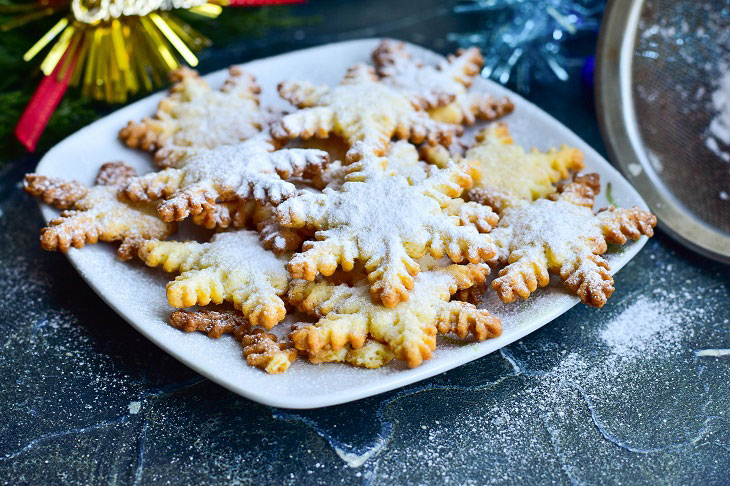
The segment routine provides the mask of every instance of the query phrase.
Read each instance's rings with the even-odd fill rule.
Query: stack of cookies
[[[242,343],[247,362],[270,373],[282,373],[300,355],[312,363],[341,362],[377,369],[395,358],[414,368],[432,356],[440,333],[474,341],[500,336],[500,320],[477,305],[481,296],[494,290],[504,303],[527,298],[557,273],[567,289],[589,305],[601,307],[613,291],[613,280],[603,255],[609,243],[621,244],[654,232],[655,216],[642,210],[611,207],[593,212],[593,201],[601,186],[597,174],[580,174],[584,159],[578,150],[565,146],[545,152],[527,151],[513,142],[506,124],[493,121],[513,111],[512,103],[469,88],[483,63],[478,49],[461,50],[436,66],[420,63],[403,43],[385,39],[372,54],[373,65],[355,64],[336,87],[318,86],[301,80],[279,83],[278,93],[294,106],[287,115],[261,106],[255,77],[234,67],[220,90],[214,90],[189,68],[175,72],[173,87],[152,118],[130,123],[119,132],[127,146],[151,152],[159,171],[139,176],[121,161],[102,165],[94,187],[28,173],[25,190],[66,211],[40,232],[43,249],[65,251],[99,241],[120,241],[118,254],[177,275],[167,286],[167,301],[175,309],[169,323],[186,332],[201,331],[216,339],[229,333]],[[172,241],[177,224],[189,222],[211,230],[209,241]],[[477,122],[486,123],[470,145],[459,138],[464,128]],[[283,324],[288,312],[310,315],[310,323]],[[268,330],[288,326],[280,339]],[[488,276],[493,269],[499,273],[488,285]]]

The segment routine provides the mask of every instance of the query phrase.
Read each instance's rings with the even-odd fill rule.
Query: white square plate
[[[377,370],[366,370],[339,364],[312,365],[299,359],[283,375],[269,375],[246,365],[239,344],[227,336],[215,341],[200,333],[188,334],[171,328],[166,321],[172,309],[166,303],[165,284],[170,278],[160,270],[121,262],[110,245],[99,244],[68,252],[68,257],[85,280],[104,301],[130,324],[165,351],[196,371],[238,394],[264,404],[287,408],[313,408],[343,403],[394,389],[435,375],[488,354],[532,332],[565,312],[578,302],[577,298],[566,293],[558,283],[539,291],[524,303],[502,305],[491,291],[485,307],[503,320],[503,334],[499,338],[477,343],[460,343],[450,339],[441,339],[432,359],[415,369],[408,369],[401,363],[394,363]],[[107,161],[122,160],[134,166],[142,173],[152,170],[150,155],[126,148],[117,138],[118,131],[129,121],[152,115],[164,93],[157,93],[121,109],[77,132],[50,150],[36,168],[41,174],[92,183],[100,165]],[[585,154],[586,170],[600,173],[602,185],[611,184],[613,196],[619,206],[647,208],[640,196],[612,166],[589,146],[559,122],[523,98],[488,80],[477,79],[472,89],[484,90],[498,96],[509,95],[515,104],[515,112],[506,118],[518,144],[545,149],[565,143],[578,148]],[[367,61],[380,39],[368,39],[333,44],[294,52],[244,64],[242,68],[254,74],[263,88],[262,101],[265,105],[287,106],[276,94],[276,86],[281,81],[294,78],[332,85],[338,83],[348,67],[356,62]],[[623,266],[645,245],[646,237],[619,249],[614,249],[606,255],[614,273]],[[410,46],[415,54],[427,62],[436,62],[441,56],[416,46]],[[214,88],[219,88],[226,76],[226,70],[205,76]],[[47,221],[59,213],[53,209],[43,205],[42,213]],[[608,205],[604,191],[597,200],[596,207]],[[472,134],[482,123],[468,131]]]

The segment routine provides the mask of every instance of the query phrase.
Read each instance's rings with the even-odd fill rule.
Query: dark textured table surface
[[[7,484],[38,483],[88,484],[93,483],[306,483],[386,484],[403,483],[576,483],[729,484],[730,472],[730,269],[689,253],[660,233],[617,275],[617,291],[601,311],[578,306],[540,330],[499,352],[418,384],[350,404],[313,411],[288,411],[262,406],[234,394],[194,373],[155,347],[119,318],[91,291],[62,255],[41,252],[37,235],[42,223],[36,204],[18,188],[22,176],[38,159],[30,158],[9,168],[0,180],[0,279],[5,296],[0,305],[0,480]],[[445,3],[435,2],[380,2],[381,8],[322,1],[300,10],[324,14],[323,24],[205,53],[203,71],[303,46],[357,37],[393,35],[446,53],[445,33],[459,27]],[[566,84],[537,85],[529,97],[603,152],[597,125],[578,75]]]

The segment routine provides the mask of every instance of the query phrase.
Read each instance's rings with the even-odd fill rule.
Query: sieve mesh
[[[730,234],[730,146],[719,143],[714,152],[708,146],[709,126],[716,113],[711,98],[723,74],[730,69],[730,3],[718,0],[690,2],[679,0],[646,0],[644,4],[636,36],[632,72],[633,103],[639,132],[649,159],[662,182],[689,211],[706,223]],[[716,152],[727,153],[728,162]]]

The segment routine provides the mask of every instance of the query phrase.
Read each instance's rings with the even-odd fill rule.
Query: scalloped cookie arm
[[[439,69],[451,77],[456,81],[466,87],[470,87],[473,81],[474,77],[478,75],[484,63],[484,59],[479,49],[475,47],[470,47],[466,49],[459,49],[455,54],[451,54],[447,57],[447,61],[440,64]]]
[[[571,172],[582,170],[585,166],[583,153],[578,149],[566,145],[562,145],[559,150],[551,149],[545,154],[552,159],[551,166],[560,173],[560,177],[563,179],[570,177]]]
[[[196,311],[190,311],[180,310],[172,312],[169,318],[168,322],[171,326],[188,333],[195,332],[201,332],[206,333],[209,338],[219,338],[224,334],[233,333],[237,328],[242,327],[250,330],[250,324],[240,312],[228,311],[216,311],[208,309],[203,309]]]
[[[60,178],[52,178],[34,173],[24,175],[23,186],[25,192],[39,198],[45,203],[60,209],[66,209],[70,208],[79,200],[87,194],[89,188],[77,181],[67,181]]]
[[[459,220],[461,225],[471,225],[477,228],[480,233],[488,233],[497,225],[499,218],[497,214],[490,207],[473,201],[467,202],[461,199],[452,199],[444,210],[446,214],[456,216]]]
[[[136,170],[132,167],[120,161],[116,161],[114,162],[107,162],[102,165],[95,179],[95,185],[116,186],[121,186],[125,184],[130,180],[136,176]]]
[[[545,287],[549,282],[548,260],[543,249],[536,247],[529,247],[511,252],[508,265],[499,271],[498,276],[491,284],[501,300],[506,303],[513,302],[519,297],[525,300],[539,287]]]
[[[423,361],[430,359],[436,347],[436,338],[437,330],[430,315],[435,311],[426,309],[408,313],[401,313],[390,326],[381,326],[375,325],[371,326],[371,333],[374,338],[386,342],[393,352],[396,358],[405,361],[408,366],[413,368],[421,365]]]
[[[320,173],[326,168],[330,161],[329,154],[323,150],[295,148],[289,149],[281,149],[270,154],[271,162],[278,175],[283,179],[287,179],[293,176],[298,177],[303,175],[309,177]]]
[[[656,217],[651,213],[640,209],[635,206],[630,209],[617,208],[613,207],[600,211],[596,216],[599,221],[603,235],[609,243],[620,244],[625,244],[629,238],[633,240],[637,240],[643,235],[648,237],[652,237],[654,233],[654,228],[657,223]]]
[[[257,104],[260,102],[258,96],[261,92],[261,88],[258,84],[254,75],[236,66],[230,66],[228,69],[229,76],[224,82],[221,88],[221,92],[235,94],[240,98],[253,101]]]
[[[291,333],[291,339],[297,349],[313,354],[319,353],[323,350],[338,351],[347,345],[353,348],[359,348],[364,344],[368,334],[368,321],[366,317],[358,314],[340,314],[333,312],[321,318],[316,325],[298,325]]]
[[[93,244],[97,242],[99,238],[100,229],[99,225],[94,218],[82,211],[63,211],[59,218],[54,218],[49,222],[47,227],[42,228],[40,235],[41,247],[47,251],[60,251],[64,253],[68,251],[72,246],[78,249],[82,248],[86,244]]]
[[[277,174],[272,174],[252,171],[248,173],[243,177],[240,185],[234,189],[235,195],[244,200],[252,199],[260,203],[270,203],[276,205],[298,194],[299,192],[294,184],[290,182],[280,179]]]
[[[329,276],[333,274],[339,265],[346,271],[354,267],[354,262],[357,251],[354,244],[346,244],[336,239],[307,241],[303,244],[302,252],[294,254],[287,265],[287,269],[293,278],[302,278],[312,282],[318,274]]]
[[[515,107],[513,103],[508,97],[496,98],[489,94],[481,93],[468,93],[466,100],[466,108],[464,111],[471,115],[471,123],[466,124],[473,124],[475,118],[485,121],[492,121],[503,117],[513,112]]]
[[[491,315],[486,309],[478,309],[471,303],[456,301],[444,302],[440,307],[436,326],[440,334],[455,334],[460,338],[465,338],[471,334],[478,341],[499,337],[502,332],[501,320],[497,317]]]
[[[319,100],[328,94],[331,89],[325,85],[315,85],[309,82],[303,81],[285,81],[280,83],[277,88],[280,96],[299,108],[307,108],[315,106]]]
[[[450,162],[444,169],[438,169],[434,167],[429,167],[428,177],[419,184],[423,189],[423,194],[436,200],[442,208],[446,208],[453,198],[457,198],[462,194],[463,190],[471,187],[473,183],[471,168],[469,165],[458,165]]]
[[[149,173],[142,176],[130,179],[122,191],[123,195],[131,201],[150,202],[165,198],[170,196],[178,190],[184,178],[185,173],[182,169],[168,168],[161,171]]]
[[[344,362],[354,366],[370,369],[376,369],[386,365],[395,358],[393,353],[387,345],[371,339],[368,339],[362,347],[354,348],[348,345],[343,347],[336,351],[326,349],[315,353],[308,353],[308,360],[313,364]]]
[[[315,136],[318,138],[326,138],[334,130],[336,117],[334,110],[327,106],[316,106],[309,108],[305,108],[285,116],[271,127],[271,135],[278,140],[288,140],[299,137],[303,139],[308,139]]]
[[[152,152],[156,150],[162,145],[161,141],[166,138],[164,126],[160,121],[145,116],[140,122],[128,121],[127,125],[119,131],[119,138],[127,147]]]
[[[277,294],[283,293],[269,281],[263,284],[247,281],[239,276],[232,277],[218,277],[223,282],[225,293],[230,295],[235,307],[240,310],[252,323],[270,329],[284,319],[286,315],[286,308],[284,302]],[[231,280],[236,290],[230,291]]]
[[[399,241],[384,241],[385,249],[381,258],[373,255],[365,255],[364,265],[367,272],[367,277],[370,284],[370,293],[374,301],[380,301],[386,308],[394,308],[401,302],[407,301],[409,297],[408,291],[413,289],[415,276],[419,273],[420,267],[407,253]]]
[[[191,215],[199,215],[203,213],[211,213],[215,211],[215,204],[220,194],[215,185],[208,181],[202,181],[187,186],[178,190],[158,205],[158,215],[161,220],[166,222],[181,221]]]
[[[560,199],[570,203],[592,209],[596,195],[600,192],[600,176],[596,173],[589,173],[587,174],[577,174],[570,183],[559,185],[559,193],[551,195],[551,199],[555,200]]]
[[[332,193],[332,189],[325,189],[322,193],[318,194],[310,192],[305,192],[298,195],[283,202],[276,207],[275,214],[278,221],[282,226],[292,228],[300,228],[305,227],[316,228],[324,223],[329,206],[328,195]]]
[[[149,240],[141,245],[138,254],[139,258],[150,267],[156,267],[162,265],[164,270],[168,272],[185,271],[191,268],[195,261],[197,261],[205,248],[202,243],[192,242],[162,241],[156,240]]]
[[[577,257],[564,263],[560,269],[560,275],[566,288],[577,295],[583,303],[600,309],[615,290],[613,286],[614,280],[610,274],[608,262],[599,255],[586,252],[586,254]]]
[[[169,98],[180,98],[188,93],[188,102],[197,93],[204,93],[211,90],[204,78],[200,78],[197,72],[187,67],[183,67],[171,72],[168,77],[173,84],[169,91],[168,98],[164,98],[160,101],[155,118],[144,117],[140,122],[129,121],[127,125],[119,131],[119,137],[128,147],[153,152],[160,148],[163,144],[165,139],[171,135],[171,131],[167,129],[165,121],[160,118],[162,114],[166,114],[170,109],[171,102]]]
[[[458,125],[440,122],[429,117],[427,112],[414,110],[401,115],[395,129],[396,138],[407,139],[416,144],[425,142],[431,145],[450,145],[455,137],[463,134],[463,128]]]
[[[220,304],[224,301],[226,294],[226,274],[219,269],[212,267],[207,268],[187,270],[166,285],[166,291],[167,299],[170,306],[178,308],[189,307],[194,305],[205,306],[212,302],[216,304]]]

